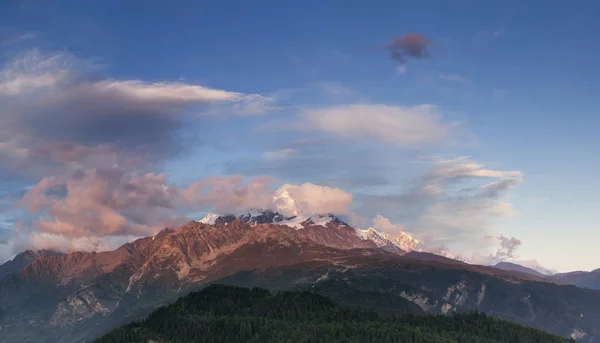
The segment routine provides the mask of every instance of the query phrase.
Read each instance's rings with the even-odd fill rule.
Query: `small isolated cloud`
[[[405,65],[409,59],[421,59],[430,57],[429,48],[431,41],[426,37],[417,33],[408,33],[403,37],[396,37],[389,43],[387,47],[390,53],[391,58],[399,63],[398,70],[397,68],[398,73],[404,74],[406,70]]]
[[[409,107],[392,106],[375,104],[353,104],[305,110],[300,115],[300,119],[295,125],[295,129],[310,131],[319,131],[334,134],[347,139],[356,140],[365,140],[378,141],[403,146],[419,144],[441,143],[446,141],[452,137],[457,124],[444,122],[433,105],[424,105]]]
[[[199,116],[258,116],[282,110],[282,106],[278,105],[278,100],[276,96],[266,96],[255,94],[250,95],[241,96],[228,102],[212,105],[207,110],[200,113]]]
[[[439,73],[439,78],[443,80],[456,82],[460,83],[464,83],[467,84],[472,82],[468,79],[459,74],[451,74]]]
[[[271,151],[263,153],[262,157],[267,160],[282,160],[290,158],[296,155],[297,154],[297,150],[290,148],[286,148],[288,149],[283,149],[275,151]]]
[[[506,237],[503,235],[493,237],[489,236],[485,238],[492,239],[500,241],[500,246],[497,251],[494,257],[500,260],[512,259],[516,258],[515,254],[519,247],[521,246],[522,242],[518,239],[514,237]]]
[[[392,58],[402,64],[405,64],[408,58],[420,59],[430,57],[428,49],[431,42],[427,37],[417,33],[409,33],[402,37],[396,37],[389,43],[388,48]]]

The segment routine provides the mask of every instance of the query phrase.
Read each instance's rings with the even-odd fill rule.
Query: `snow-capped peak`
[[[253,208],[239,215],[238,218],[241,221],[250,223],[254,224],[277,223],[282,221],[286,219],[283,215],[278,212],[268,209],[255,209]]]
[[[380,234],[382,238],[386,239],[392,242],[393,244],[406,251],[410,251],[417,250],[418,246],[420,245],[420,241],[416,239],[410,234],[406,232],[402,232],[399,234],[393,234],[382,232]]]
[[[420,242],[409,234],[405,232],[396,235],[378,231],[371,227],[365,230],[361,229],[356,229],[356,232],[359,237],[364,240],[370,240],[374,242],[377,246],[382,247],[386,246],[393,245],[405,251],[409,251],[416,250],[418,245]]]
[[[361,238],[363,240],[369,240],[373,241],[376,245],[380,247],[385,246],[390,244],[394,244],[392,242],[382,237],[380,233],[376,230],[371,227],[367,229],[355,229],[357,236]]]
[[[202,223],[210,225],[214,225],[216,221],[219,217],[219,215],[211,213],[210,213],[198,221],[201,223]]]

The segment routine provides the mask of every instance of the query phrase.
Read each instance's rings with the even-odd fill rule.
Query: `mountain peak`
[[[209,213],[201,219],[198,222],[210,225],[214,225],[216,221],[219,217],[219,215],[213,213]]]

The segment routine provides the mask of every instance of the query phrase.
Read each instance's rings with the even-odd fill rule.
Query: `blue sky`
[[[339,212],[367,227],[378,213],[424,240],[466,253],[494,254],[499,242],[484,237],[503,235],[520,239],[516,260],[536,259],[547,267],[563,270],[598,268],[595,243],[600,239],[596,172],[600,164],[594,153],[600,142],[596,130],[600,105],[597,61],[600,4],[592,0],[567,3],[560,1],[429,1],[406,3],[385,0],[373,4],[362,1],[247,2],[237,1],[66,1],[20,1],[0,3],[0,48],[4,82],[32,79],[30,75],[70,75],[41,91],[56,94],[59,100],[42,103],[49,106],[67,98],[66,91],[96,80],[137,81],[135,90],[163,84],[157,92],[181,92],[174,85],[199,85],[229,93],[225,104],[214,97],[193,103],[169,98],[141,104],[139,97],[133,103],[154,113],[155,124],[134,125],[134,120],[91,121],[97,130],[84,137],[72,132],[90,128],[82,113],[118,112],[130,104],[127,93],[112,95],[94,103],[94,94],[75,98],[56,111],[74,111],[72,115],[53,122],[51,110],[34,112],[50,130],[18,125],[37,139],[18,139],[0,130],[0,143],[28,151],[44,144],[69,141],[88,149],[119,141],[111,156],[123,164],[124,174],[165,172],[165,183],[181,189],[213,175],[244,175],[246,180],[265,175],[279,179],[275,185],[312,183],[352,193],[354,201]],[[37,218],[60,217],[62,223],[70,220],[47,202],[34,209],[17,198],[45,177],[62,178],[68,171],[54,163],[17,161],[12,157],[0,162],[1,190],[11,197],[2,213],[7,257],[20,247],[43,246],[45,240],[60,239],[81,242],[84,233],[104,239],[130,238],[145,232],[132,229],[74,231],[41,224]],[[405,73],[397,73],[398,63],[390,59],[386,46],[394,38],[413,32],[429,38],[431,58],[408,58]],[[39,87],[39,82],[11,92],[0,113],[11,124],[28,97],[38,102],[26,87]],[[487,184],[489,176],[507,186],[490,196],[476,193],[470,188]],[[433,198],[413,191],[429,181],[448,186]],[[203,206],[174,210],[178,216],[215,210],[215,205],[202,197]],[[136,155],[142,146],[149,150],[147,161],[125,168],[124,156]],[[469,171],[432,176],[431,172],[449,164]],[[125,210],[126,227],[143,212],[141,207]],[[104,167],[95,161],[69,161],[86,170]],[[176,120],[162,122],[155,117],[176,112]],[[52,65],[41,74],[31,63]],[[393,125],[380,125],[384,117],[401,121]],[[344,126],[345,112],[356,125]],[[103,110],[107,98],[114,104]],[[429,104],[433,109],[416,109]],[[72,225],[82,225],[79,217]],[[405,138],[416,133],[418,139]]]

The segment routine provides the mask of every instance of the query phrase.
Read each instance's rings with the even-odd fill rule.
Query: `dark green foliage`
[[[158,309],[145,320],[128,324],[97,339],[96,343],[168,342],[172,343],[205,342],[413,342],[455,342],[484,343],[568,342],[568,340],[554,335],[478,313],[430,316],[401,315],[383,316],[362,308],[344,308],[337,305],[330,299],[312,292],[284,292],[273,294],[266,290],[257,288],[250,289],[231,286],[213,285],[179,299],[172,305]]]

